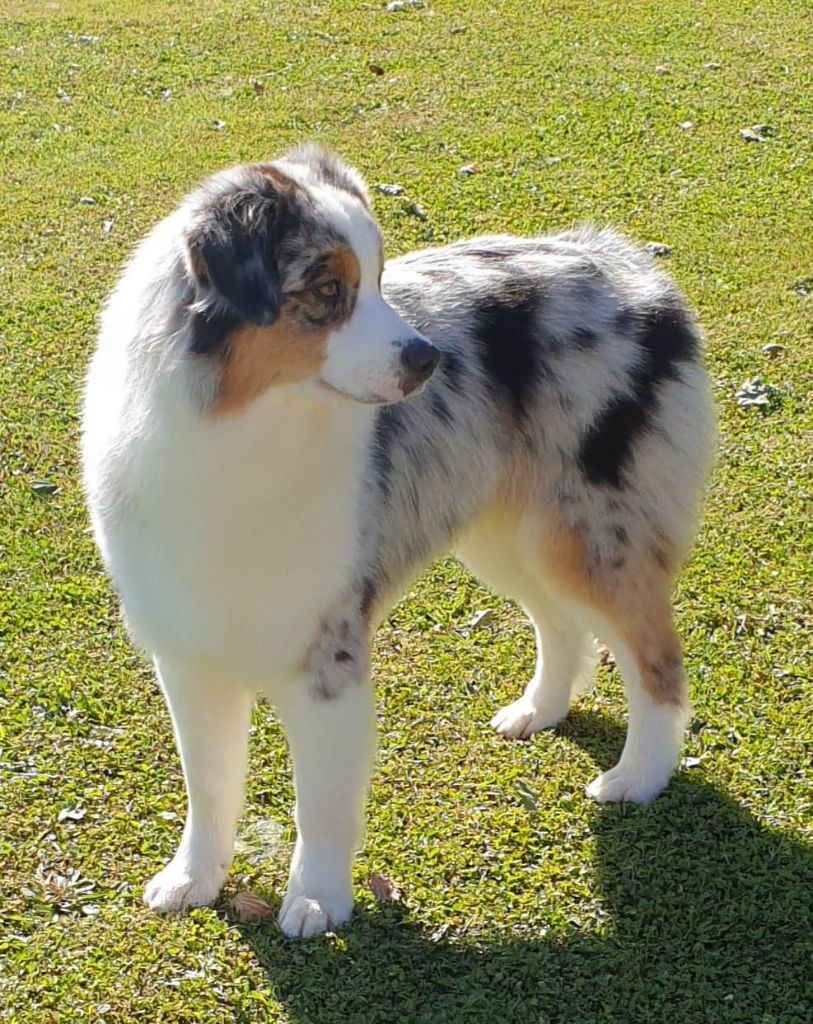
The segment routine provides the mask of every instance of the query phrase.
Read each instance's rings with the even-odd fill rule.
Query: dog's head
[[[216,412],[242,408],[275,384],[299,382],[361,402],[382,403],[397,401],[418,391],[432,374],[440,352],[410,326],[383,300],[379,286],[384,257],[380,231],[373,217],[364,184],[358,174],[322,148],[306,146],[273,163],[236,166],[213,177],[191,198],[185,240],[185,270],[190,281],[189,342],[192,352],[217,364]]]

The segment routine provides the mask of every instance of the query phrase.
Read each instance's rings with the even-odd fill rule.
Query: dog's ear
[[[306,166],[318,178],[330,185],[348,192],[361,202],[364,207],[371,210],[371,203],[368,191],[362,176],[352,167],[341,159],[338,155],[316,143],[310,142],[299,146],[286,155],[286,160]]]
[[[187,235],[187,265],[195,286],[198,309],[227,311],[252,324],[269,325],[278,319],[281,302],[281,286],[277,255],[280,200],[265,181],[261,189],[246,188],[213,197],[200,213]]]

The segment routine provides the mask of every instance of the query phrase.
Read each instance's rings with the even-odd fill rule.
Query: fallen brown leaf
[[[401,899],[402,893],[396,884],[389,877],[375,873],[370,876],[368,881],[368,885],[375,899],[379,902],[396,902]]]
[[[598,644],[597,646],[599,658],[599,664],[603,666],[611,666],[615,665],[615,657],[609,648],[602,644]]]
[[[267,902],[249,891],[240,891],[232,898],[229,905],[231,910],[237,919],[243,923],[250,921],[263,919],[272,913],[272,908]]]

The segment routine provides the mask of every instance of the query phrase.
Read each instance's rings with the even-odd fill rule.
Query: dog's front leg
[[[161,913],[211,903],[218,895],[232,862],[236,821],[241,809],[246,766],[249,722],[254,693],[205,666],[156,658],[156,668],[171,714],[185,779],[188,797],[187,819],[178,849],[171,861],[147,884],[144,899],[151,908]]]
[[[353,674],[351,662],[358,661],[342,648],[331,654],[337,671],[326,675],[318,671],[292,682],[274,697],[287,736],[293,761],[296,798],[295,819],[298,833],[290,870],[288,887],[279,916],[280,927],[288,937],[308,937],[337,927],[350,918],[353,904],[351,872],[352,861],[362,830],[364,802],[372,765],[375,743],[375,724],[373,692],[366,667],[358,666],[358,675]]]

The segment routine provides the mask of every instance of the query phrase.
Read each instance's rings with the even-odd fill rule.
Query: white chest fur
[[[89,491],[97,535],[112,575],[123,595],[128,621],[137,639],[149,648],[200,656],[219,662],[254,684],[298,670],[322,614],[338,601],[350,581],[358,546],[358,510],[365,448],[373,413],[362,407],[315,401],[294,389],[276,389],[239,414],[211,419],[157,400],[130,437],[120,418],[108,444],[96,444],[97,472],[88,467]]]

